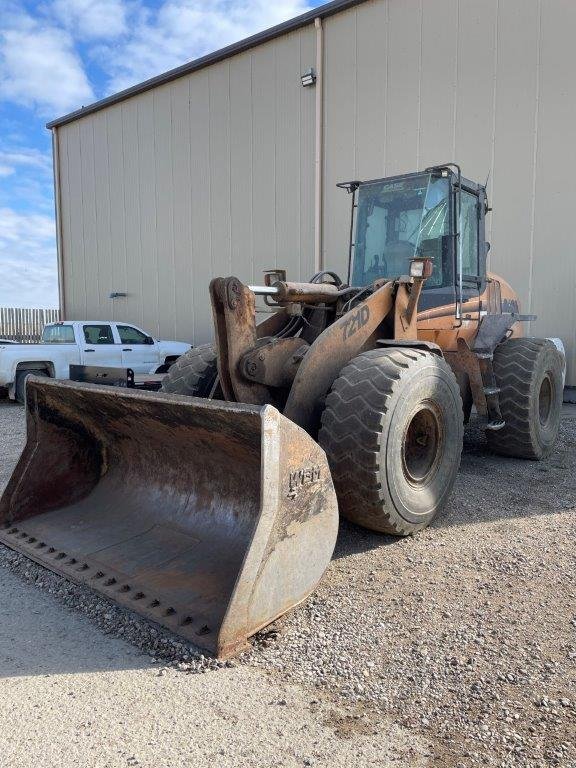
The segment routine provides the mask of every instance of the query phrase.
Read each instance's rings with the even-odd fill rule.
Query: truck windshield
[[[415,256],[428,256],[434,260],[434,272],[426,283],[426,288],[448,284],[450,276],[442,273],[451,268],[449,264],[443,265],[443,254],[446,250],[446,235],[450,235],[449,196],[449,179],[423,173],[408,178],[364,183],[359,188],[353,265],[351,281],[353,286],[365,286],[380,278],[394,278],[409,274],[411,259]]]
[[[69,325],[53,325],[44,327],[42,335],[41,343],[50,344],[64,344],[75,343],[75,340],[73,326]]]

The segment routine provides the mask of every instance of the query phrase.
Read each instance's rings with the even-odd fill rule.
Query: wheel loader
[[[464,423],[474,405],[492,450],[504,455],[538,460],[551,452],[558,433],[564,359],[550,340],[523,337],[523,324],[532,317],[520,314],[517,296],[506,281],[486,271],[485,216],[489,209],[484,186],[463,178],[459,166],[448,164],[392,178],[342,184],[353,202],[349,270],[345,281],[332,271],[317,272],[307,283],[289,281],[282,270],[267,271],[263,286],[248,286],[235,277],[216,278],[209,284],[214,324],[214,343],[192,349],[171,368],[159,394],[30,377],[27,382],[27,444],[0,503],[0,541],[44,565],[153,620],[222,658],[241,651],[251,635],[306,598],[327,568],[336,540],[339,513],[353,522],[381,533],[406,536],[428,525],[446,504],[459,469]],[[257,324],[257,299],[268,314]]]

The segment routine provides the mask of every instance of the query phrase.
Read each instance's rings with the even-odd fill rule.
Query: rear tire
[[[362,354],[345,367],[331,389],[322,418],[319,441],[327,454],[337,492],[340,511],[348,520],[376,531],[403,536],[416,532],[429,524],[446,503],[458,472],[463,440],[463,416],[461,395],[455,376],[446,362],[436,355],[417,349],[376,349]]]
[[[169,370],[161,385],[161,392],[208,398],[211,393],[218,375],[216,355],[212,343],[195,347],[179,357]]]
[[[45,370],[24,369],[17,371],[15,378],[14,391],[15,401],[21,404],[25,404],[25,383],[28,376],[33,375],[40,377],[49,377],[49,374]]]
[[[500,388],[500,407],[505,426],[496,432],[486,431],[489,447],[498,454],[515,457],[536,460],[544,458],[552,451],[558,436],[563,395],[562,379],[563,369],[561,356],[553,342],[546,339],[524,338],[513,338],[498,346],[494,354],[494,371],[497,383]]]

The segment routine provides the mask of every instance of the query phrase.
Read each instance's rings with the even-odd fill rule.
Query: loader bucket
[[[0,502],[0,541],[67,578],[85,584],[114,601],[158,623],[217,656],[225,658],[245,648],[248,637],[306,598],[327,568],[335,544],[338,522],[336,497],[324,452],[306,433],[273,408],[216,402],[179,396],[32,378],[27,381],[27,444]]]

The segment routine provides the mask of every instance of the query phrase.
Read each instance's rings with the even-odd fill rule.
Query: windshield
[[[380,278],[394,278],[409,274],[411,259],[415,256],[428,256],[434,260],[434,272],[426,283],[427,287],[448,284],[451,276],[443,274],[443,250],[446,246],[445,236],[450,234],[449,207],[449,179],[424,173],[409,178],[381,181],[363,184],[359,187],[352,279],[353,286],[365,286]]]
[[[52,326],[45,326],[42,335],[41,343],[50,344],[60,344],[75,343],[74,331],[72,325],[54,325]]]

